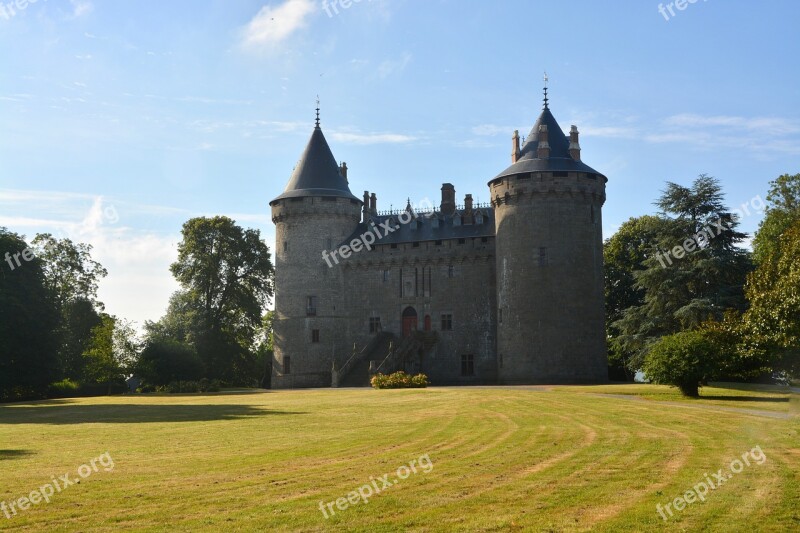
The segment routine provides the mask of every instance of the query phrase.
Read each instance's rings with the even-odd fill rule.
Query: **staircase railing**
[[[333,372],[335,373],[336,377],[332,386],[338,386],[338,378],[342,378],[346,376],[355,365],[366,355],[370,353],[388,338],[394,337],[391,333],[385,332],[379,332],[362,350],[358,351],[355,350],[351,356],[338,371],[334,366]]]

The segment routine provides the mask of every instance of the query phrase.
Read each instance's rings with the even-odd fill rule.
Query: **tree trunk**
[[[696,382],[692,383],[684,383],[679,385],[679,389],[684,396],[695,398],[699,398],[699,384]]]

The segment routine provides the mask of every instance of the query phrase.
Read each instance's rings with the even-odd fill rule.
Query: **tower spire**
[[[317,103],[316,112],[316,120],[315,124],[316,128],[320,128],[320,102],[319,97],[317,94],[316,105]]]
[[[549,109],[549,108],[548,101],[549,103],[548,94],[548,83],[549,79],[547,74],[545,70],[544,75],[544,109]]]

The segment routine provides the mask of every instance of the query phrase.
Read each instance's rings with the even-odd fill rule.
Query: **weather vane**
[[[547,74],[545,70],[543,80],[544,78],[544,108],[548,110],[548,83],[549,79]]]
[[[317,103],[316,112],[316,127],[320,127],[320,102],[319,97],[317,94],[316,105]]]

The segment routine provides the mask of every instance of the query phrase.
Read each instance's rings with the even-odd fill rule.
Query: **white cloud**
[[[89,13],[93,10],[93,5],[90,1],[82,0],[70,0],[73,8],[72,18],[78,18]]]
[[[384,144],[403,144],[415,141],[416,137],[401,134],[383,133],[375,133],[365,134],[342,132],[332,132],[332,138],[336,141],[345,143],[361,145]]]
[[[307,25],[307,19],[315,9],[315,3],[311,0],[288,0],[277,6],[264,6],[252,20],[243,28],[242,44],[245,48],[254,49],[270,49],[283,42],[293,34]]]

